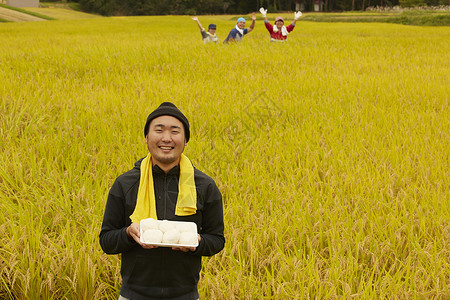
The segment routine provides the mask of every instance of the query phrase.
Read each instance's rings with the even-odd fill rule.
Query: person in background
[[[232,29],[223,43],[238,42],[242,41],[244,35],[245,35],[249,33],[254,29],[256,20],[256,13],[252,13],[252,24],[247,28],[245,28],[246,20],[242,17],[238,19],[235,28]]]
[[[301,11],[295,12],[294,16],[294,20],[288,26],[284,26],[284,19],[281,17],[276,17],[274,25],[271,25],[268,20],[266,14],[267,16],[267,9],[261,8],[260,7],[260,12],[263,16],[266,29],[268,30],[270,34],[270,38],[271,42],[282,42],[287,40],[287,37],[289,33],[293,30],[296,24],[296,22],[302,15]]]
[[[121,254],[121,272],[122,282],[119,299],[144,300],[162,299],[181,300],[192,300],[200,298],[197,287],[202,266],[202,256],[211,256],[221,251],[225,244],[222,196],[214,180],[194,167],[189,159],[182,153],[190,137],[190,126],[187,118],[173,103],[165,102],[148,115],[144,128],[144,136],[149,153],[135,163],[134,168],[118,177],[109,191],[99,238],[100,246],[106,254]],[[150,218],[161,220],[193,222],[197,224],[198,236],[198,247],[161,247],[140,242],[140,220]]]
[[[195,16],[191,18],[193,19],[192,20],[196,21],[198,26],[200,29],[203,40],[203,41],[205,44],[213,42],[216,43],[219,41],[217,35],[215,34],[216,30],[216,25],[214,24],[209,24],[207,33],[205,30],[198,19],[199,18]]]

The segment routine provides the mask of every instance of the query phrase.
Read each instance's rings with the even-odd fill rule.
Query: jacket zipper
[[[164,215],[163,219],[167,219],[166,210],[167,212],[167,174],[164,174],[164,183],[163,187],[164,201]],[[162,253],[163,265],[166,265],[166,258],[164,250]],[[165,278],[165,268],[163,268],[162,273],[162,278]],[[165,290],[164,292],[164,287],[162,287],[161,292],[162,296],[164,296]],[[165,285],[165,282],[164,283]]]
[[[164,190],[163,188],[164,196],[164,215],[163,219],[167,219],[166,210],[167,212],[167,174],[164,174]]]

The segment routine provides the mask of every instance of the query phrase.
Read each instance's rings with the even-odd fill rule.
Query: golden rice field
[[[271,44],[261,19],[240,45],[203,45],[198,28],[188,16],[126,17],[0,24],[0,299],[117,299],[120,286],[119,257],[104,255],[97,241],[107,193],[114,179],[147,153],[142,132],[147,114],[163,101],[172,100],[190,118],[192,134],[186,153],[197,167],[215,178],[224,198],[227,243],[221,254],[205,259],[199,288],[201,299],[450,299],[450,80],[450,28],[379,24],[299,22],[285,44]],[[200,16],[203,26],[216,22],[221,42],[234,25],[235,16]]]

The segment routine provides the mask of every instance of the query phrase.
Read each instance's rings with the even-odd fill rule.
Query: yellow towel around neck
[[[156,206],[152,170],[153,167],[150,153],[141,161],[140,172],[140,182],[136,204],[135,210],[130,217],[133,223],[138,223],[143,219],[150,218],[157,219]],[[194,177],[194,169],[189,159],[182,153],[180,161],[180,167],[179,188],[177,201],[175,215],[180,216],[185,216],[195,214],[197,207],[196,208],[197,195]]]

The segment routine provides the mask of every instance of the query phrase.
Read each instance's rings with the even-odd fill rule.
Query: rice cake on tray
[[[140,221],[140,241],[145,244],[163,247],[197,247],[198,245],[197,225],[193,222],[174,221],[164,220],[156,220],[152,218],[148,218]]]

